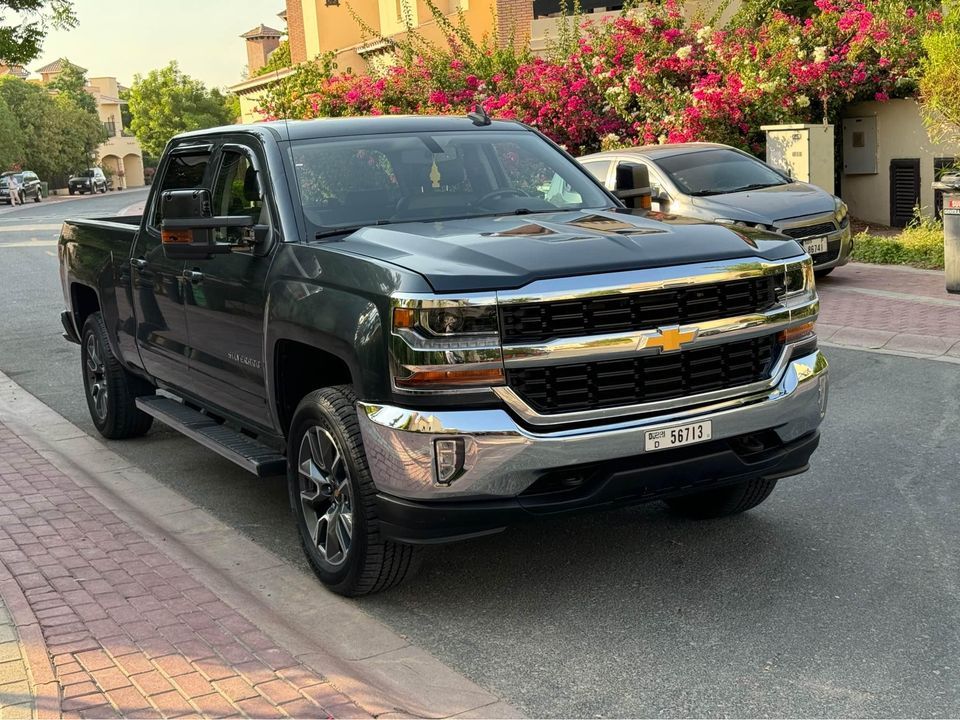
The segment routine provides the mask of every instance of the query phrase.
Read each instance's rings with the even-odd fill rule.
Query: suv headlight
[[[848,220],[848,205],[838,197],[834,197],[835,205],[835,218],[839,227],[843,228]]]
[[[504,385],[505,379],[495,296],[471,296],[453,299],[401,297],[394,299],[391,318],[393,382],[398,389],[409,391],[444,391]]]

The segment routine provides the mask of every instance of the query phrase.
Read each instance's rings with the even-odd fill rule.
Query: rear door
[[[249,216],[255,224],[270,228],[265,242],[255,248],[247,246],[239,229],[218,230],[218,241],[237,245],[234,253],[216,255],[209,259],[189,262],[184,271],[188,279],[184,287],[190,347],[190,390],[216,406],[265,429],[270,426],[265,379],[264,316],[266,301],[266,281],[272,255],[267,251],[279,238],[275,213],[261,149],[245,137],[221,145],[217,154],[217,168],[212,181],[213,214],[217,216]]]
[[[193,144],[172,148],[158,170],[157,188],[145,213],[144,227],[138,236],[130,258],[133,302],[135,312],[137,343],[145,370],[153,376],[177,388],[185,388],[188,383],[188,338],[184,300],[184,261],[166,259],[161,245],[159,200],[164,190],[208,187],[212,171],[212,146],[208,144]]]

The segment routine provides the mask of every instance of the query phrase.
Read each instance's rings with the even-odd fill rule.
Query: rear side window
[[[581,163],[586,170],[601,183],[606,184],[607,176],[612,160],[601,159],[599,160],[593,160],[581,161]]]
[[[161,219],[159,197],[165,190],[189,189],[202,187],[205,175],[210,159],[209,150],[202,153],[182,153],[173,155],[167,165],[154,202],[153,227],[159,227]]]

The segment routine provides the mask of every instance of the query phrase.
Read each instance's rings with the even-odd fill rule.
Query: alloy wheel
[[[107,414],[109,392],[107,383],[103,349],[96,335],[91,333],[88,337],[86,343],[86,358],[85,371],[87,379],[88,392],[93,402],[95,412],[98,420],[105,421]]]
[[[342,452],[333,436],[326,428],[315,425],[307,429],[302,438],[298,458],[298,471],[300,491],[300,506],[312,543],[325,563],[333,567],[339,567],[347,560],[352,543],[353,531],[353,510],[354,506],[349,471]]]

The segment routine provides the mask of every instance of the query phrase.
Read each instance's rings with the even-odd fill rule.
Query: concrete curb
[[[450,668],[361,610],[355,603],[325,590],[313,576],[301,572],[196,506],[91,437],[0,373],[0,418],[41,455],[128,522],[137,531],[162,547],[170,556],[220,594],[223,599],[362,708],[373,715],[394,714],[421,717],[523,717],[519,711]]]
[[[21,651],[21,657],[27,670],[31,690],[33,694],[36,718],[59,718],[61,714],[60,686],[50,659],[39,623],[30,605],[16,580],[10,573],[4,564],[0,561],[0,594],[17,630]]]

